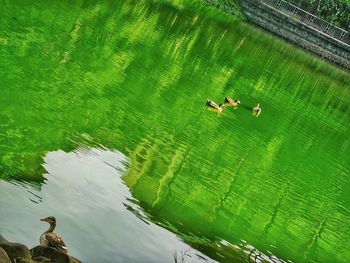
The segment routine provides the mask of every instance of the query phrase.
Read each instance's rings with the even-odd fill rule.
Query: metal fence
[[[327,22],[308,12],[298,7],[283,0],[259,0],[264,4],[268,6],[272,7],[285,14],[296,19],[297,20],[335,39],[348,45],[350,45],[350,34],[345,30]]]

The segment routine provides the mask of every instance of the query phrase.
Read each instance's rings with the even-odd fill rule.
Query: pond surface
[[[350,108],[350,75],[256,29],[215,12],[191,11],[180,1],[176,8],[153,1],[51,1],[47,3],[24,3],[20,1],[3,1],[0,13],[0,119],[0,233],[11,240],[34,246],[40,233],[47,227],[37,219],[53,214],[58,220],[57,232],[63,236],[72,254],[86,262],[174,262],[173,253],[184,254],[185,262],[262,262],[350,262],[350,256]],[[205,103],[208,98],[220,103],[227,96],[242,100],[238,109],[226,108],[220,115],[208,110]],[[253,117],[251,110],[259,102],[263,111],[258,118]]]

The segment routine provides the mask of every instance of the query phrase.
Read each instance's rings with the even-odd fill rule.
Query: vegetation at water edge
[[[323,19],[340,27],[346,30],[350,31],[350,0],[286,0],[318,16]]]

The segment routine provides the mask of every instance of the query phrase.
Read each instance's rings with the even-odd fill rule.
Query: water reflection
[[[7,198],[0,198],[0,226],[1,234],[14,241],[23,242],[29,246],[37,245],[39,235],[47,228],[38,219],[44,216],[53,215],[58,219],[57,231],[64,239],[71,254],[81,259],[85,262],[173,262],[173,252],[186,252],[185,262],[215,262],[206,256],[185,244],[175,235],[151,222],[138,206],[137,201],[133,198],[120,178],[127,168],[127,161],[124,155],[119,152],[99,149],[85,149],[81,148],[75,152],[67,153],[59,151],[49,153],[44,157],[46,171],[45,182],[39,190],[31,184],[14,181],[8,182],[0,181],[1,195]]]

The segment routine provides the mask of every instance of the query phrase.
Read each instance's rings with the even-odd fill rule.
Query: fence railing
[[[268,6],[272,7],[285,14],[296,19],[297,20],[335,39],[348,45],[350,45],[350,34],[345,30],[327,22],[312,14],[298,7],[283,0],[259,0],[264,4]]]

